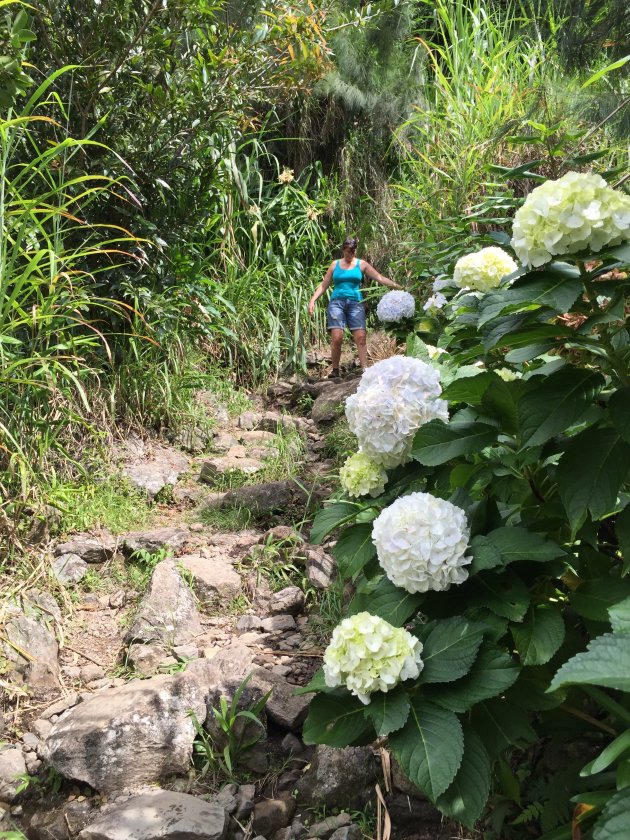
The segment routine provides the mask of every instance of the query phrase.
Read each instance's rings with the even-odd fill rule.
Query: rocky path
[[[375,784],[385,793],[397,837],[439,838],[442,831],[439,815],[402,778],[383,779],[380,752],[374,746],[343,749],[305,747],[299,733],[308,710],[309,694],[296,694],[318,668],[333,616],[318,608],[322,593],[342,595],[329,547],[309,545],[306,516],[330,490],[331,463],[323,459],[325,424],[335,419],[358,379],[339,383],[278,383],[271,392],[273,406],[242,413],[235,422],[224,415],[211,440],[196,428],[179,439],[180,448],[130,438],[119,449],[120,465],[132,483],[154,498],[166,498],[155,526],[115,536],[105,531],[75,534],[41,546],[41,560],[31,578],[12,586],[2,606],[0,645],[6,687],[0,736],[0,831],[19,830],[32,840],[159,840],[249,840],[358,839],[376,832]],[[217,510],[246,512],[249,525],[227,533],[217,529]],[[261,481],[281,451],[294,461],[294,475]],[[292,405],[313,402],[309,417],[289,414]],[[234,475],[252,477],[245,483],[232,481]]]

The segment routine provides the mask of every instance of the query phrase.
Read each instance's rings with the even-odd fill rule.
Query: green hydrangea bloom
[[[387,473],[383,468],[362,451],[359,451],[353,455],[349,456],[340,470],[340,478],[343,489],[349,496],[358,497],[368,495],[374,497],[379,495],[384,491],[387,480]]]

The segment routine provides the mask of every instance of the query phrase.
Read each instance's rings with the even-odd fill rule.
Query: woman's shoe
[[[329,375],[328,375],[327,379],[332,380],[338,380],[341,378],[339,369],[334,369],[333,367],[333,369]]]

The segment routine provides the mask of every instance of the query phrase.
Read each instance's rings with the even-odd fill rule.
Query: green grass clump
[[[345,460],[350,455],[357,451],[358,446],[356,437],[351,431],[345,418],[339,418],[326,435],[324,439],[325,447],[324,452],[326,457],[334,460],[336,466],[340,466]]]
[[[83,531],[102,528],[118,534],[144,527],[150,523],[153,513],[145,495],[131,487],[122,475],[108,475],[102,481],[94,482],[86,481],[75,485],[65,484],[55,488],[51,494],[52,500],[61,513],[60,528],[61,532]]]
[[[244,530],[250,525],[252,518],[252,513],[248,510],[242,507],[220,508],[207,507],[201,510],[199,514],[199,518],[202,523],[211,527],[215,530],[221,532],[228,532]]]

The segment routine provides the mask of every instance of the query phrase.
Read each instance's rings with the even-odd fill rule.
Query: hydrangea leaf
[[[577,590],[571,593],[570,598],[571,605],[578,614],[585,618],[597,621],[609,621],[609,609],[630,595],[630,580],[606,576],[604,577],[594,577],[581,584]]]
[[[424,668],[418,681],[422,683],[448,683],[458,679],[469,671],[476,657],[483,638],[484,626],[460,616],[454,616],[437,622],[425,639],[422,657]]]
[[[506,694],[505,698],[510,704],[523,709],[537,711],[543,711],[556,708],[564,702],[566,693],[563,689],[552,693],[546,693],[552,676],[546,668],[538,666],[523,668],[517,681]]]
[[[449,817],[472,829],[484,810],[490,792],[491,776],[491,762],[482,741],[471,727],[464,726],[464,751],[462,762],[455,778],[447,790],[438,798],[436,803],[439,809]]]
[[[501,698],[479,703],[474,707],[471,713],[471,722],[492,758],[496,757],[504,750],[509,747],[525,747],[537,740],[536,733],[529,723],[529,716],[526,711],[515,707]]]
[[[468,674],[453,684],[436,688],[431,698],[441,706],[455,712],[465,712],[477,703],[493,698],[510,688],[518,677],[520,669],[511,657],[505,652],[493,646],[487,646],[483,647]]]
[[[373,729],[364,714],[365,706],[356,698],[344,691],[343,693],[316,695],[310,703],[308,715],[303,726],[302,736],[305,744],[323,744],[335,747],[344,747],[350,745],[361,745],[369,743],[374,737]]]
[[[512,572],[507,572],[502,575],[477,575],[472,579],[469,590],[470,594],[470,605],[476,607],[486,607],[496,614],[512,621],[521,621],[528,609],[531,598],[529,589],[522,579]]]
[[[407,777],[434,802],[452,784],[461,763],[464,745],[463,733],[459,720],[453,713],[443,709],[421,697],[416,697],[411,702],[411,708],[407,722],[404,727],[390,736],[389,743],[391,749]]]
[[[473,556],[471,567],[472,573],[507,565],[516,561],[545,562],[564,556],[566,552],[559,546],[524,528],[507,526],[495,530],[486,535],[481,535],[473,538],[470,549]]]
[[[376,554],[376,549],[372,541],[372,523],[365,523],[346,528],[341,535],[334,548],[333,554],[338,563],[340,572],[343,577],[352,577],[360,571]]]
[[[625,788],[616,792],[607,802],[593,829],[593,840],[626,840],[630,835],[630,788]]]
[[[372,722],[377,735],[384,736],[396,731],[403,727],[408,719],[410,708],[409,698],[404,688],[400,685],[388,692],[377,692],[372,695],[370,704],[365,709],[365,714]]]
[[[493,373],[486,371],[473,376],[453,380],[443,392],[442,397],[450,403],[464,402],[473,405],[479,405],[485,390],[494,382],[499,378]]]
[[[376,586],[365,592],[357,592],[348,606],[348,615],[353,615],[360,612],[367,611],[382,618],[397,627],[401,627],[416,610],[425,598],[423,593],[411,594],[396,586],[384,576],[378,582]]]
[[[488,293],[481,302],[479,326],[482,326],[507,310],[512,312],[524,307],[530,309],[534,306],[542,306],[550,308],[560,314],[568,312],[582,290],[582,284],[578,273],[573,277],[566,277],[551,271],[537,271],[519,278],[512,287]]]
[[[498,378],[484,393],[481,403],[482,411],[500,421],[503,432],[516,435],[519,427],[518,405],[523,395],[533,387],[532,382],[520,379],[508,381]]]
[[[567,661],[558,671],[550,684],[549,691],[568,685],[584,683],[598,685],[630,692],[630,644],[627,634],[607,633],[590,641],[586,651],[577,654]]]
[[[525,346],[516,348],[507,353],[505,357],[506,361],[516,364],[530,361],[544,354],[555,347],[555,341],[542,341],[544,342],[533,341],[528,336],[529,340]]]
[[[565,636],[565,627],[561,612],[555,607],[545,604],[540,604],[532,607],[521,624],[511,624],[511,631],[518,652],[523,665],[543,665],[551,659],[561,646]]]
[[[314,544],[318,544],[332,531],[338,526],[347,522],[360,511],[360,506],[349,502],[339,502],[323,508],[317,513],[314,519],[310,535],[310,541]]]
[[[433,420],[420,428],[414,438],[412,448],[412,457],[424,465],[431,466],[439,465],[461,455],[478,452],[485,447],[494,443],[497,438],[497,429],[487,424],[474,422],[453,422],[446,424],[437,420]]]
[[[577,527],[589,510],[594,520],[614,512],[619,489],[630,466],[630,446],[623,441],[616,429],[591,427],[572,438],[559,463],[557,471],[557,480],[561,499],[573,528]]]
[[[620,389],[611,395],[608,405],[611,419],[615,427],[625,441],[630,443],[630,386]]]
[[[338,691],[338,689],[327,686],[325,680],[325,676],[322,668],[320,667],[313,675],[309,683],[303,686],[296,687],[293,692],[294,696],[317,692],[333,693]]]
[[[614,632],[621,633],[621,632],[630,633],[630,597],[628,597],[608,609],[611,625]]]
[[[519,405],[519,412],[522,444],[528,446],[541,445],[555,435],[563,432],[579,420],[604,385],[604,378],[595,371],[567,366],[545,378],[537,388],[524,396]]]

